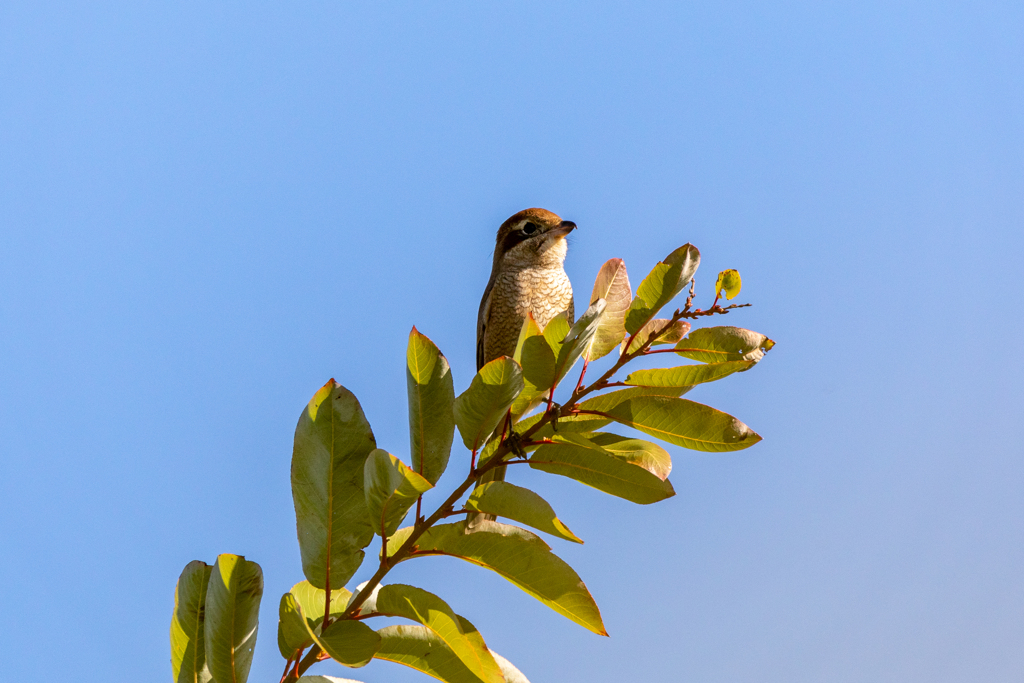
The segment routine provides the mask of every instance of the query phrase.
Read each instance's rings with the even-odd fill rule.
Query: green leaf
[[[746,425],[734,417],[705,405],[684,399],[660,396],[640,396],[619,403],[607,412],[607,416],[620,423],[637,429],[669,443],[700,451],[717,452],[741,450],[756,444],[762,439]]]
[[[752,361],[756,363],[775,345],[774,341],[759,333],[736,327],[723,326],[703,328],[694,331],[676,345],[675,350],[679,355],[705,363],[714,363],[730,361]]]
[[[293,657],[297,650],[307,648],[314,642],[309,632],[318,628],[323,620],[326,597],[326,592],[313,586],[306,580],[294,585],[290,591],[283,596],[279,608],[278,641],[280,653],[287,659]],[[331,595],[331,612],[332,618],[340,616],[344,611],[352,594],[346,588],[334,588]],[[286,599],[290,594],[292,601]],[[296,604],[301,610],[295,608]]]
[[[364,463],[376,445],[371,429],[355,396],[332,379],[313,396],[300,417],[296,428],[291,470],[292,493],[296,513],[298,537],[304,574],[313,586],[321,588],[331,587],[340,587],[346,584],[363,560],[363,549],[373,539],[373,533],[364,493]]]
[[[366,460],[364,475],[365,496],[375,533],[390,536],[399,526],[418,497],[432,487],[431,483],[408,467],[396,457],[381,449],[375,449]]]
[[[635,371],[627,376],[625,383],[633,386],[685,387],[717,380],[739,371],[747,370],[754,365],[756,361],[732,361],[700,365],[691,365],[668,368],[647,369]]]
[[[563,342],[571,330],[571,326],[567,317],[569,312],[564,312],[557,315],[548,322],[544,329],[544,336],[557,359]]]
[[[455,420],[465,445],[469,449],[474,451],[480,448],[504,417],[515,399],[524,388],[522,373],[518,364],[511,358],[501,357],[484,365],[473,379],[469,388],[455,399]]]
[[[528,312],[523,324],[514,357],[515,361],[520,364],[523,374],[524,388],[512,405],[512,415],[522,415],[536,405],[542,397],[546,396],[555,382],[555,368],[556,352],[551,347],[532,314]]]
[[[396,625],[383,628],[378,631],[382,639],[382,646],[374,657],[407,666],[447,683],[480,683],[481,679],[467,667],[435,632],[424,626]]]
[[[700,258],[699,251],[689,243],[667,255],[665,260],[656,265],[648,276],[641,283],[626,315],[625,325],[627,333],[632,334],[636,333],[666,305],[685,288],[699,266]]]
[[[740,292],[742,284],[740,275],[737,270],[730,269],[719,272],[715,287],[716,295],[716,299],[720,296],[723,290],[726,292],[726,298],[730,300],[734,298]]]
[[[671,456],[666,450],[657,444],[642,440],[621,436],[616,434],[600,432],[580,435],[614,457],[642,468],[650,472],[662,480],[667,480],[672,468]]]
[[[631,353],[643,346],[657,332],[657,336],[650,346],[662,344],[673,344],[681,340],[690,331],[691,325],[682,320],[674,323],[667,319],[653,319],[645,324],[635,336],[627,349],[625,345],[627,340],[623,340],[620,353]]]
[[[410,334],[407,352],[407,378],[410,433],[410,451],[412,455],[413,470],[420,474],[432,484],[436,483],[447,466],[454,437],[454,385],[448,362],[431,340],[419,333],[414,326]]]
[[[351,668],[358,668],[367,665],[381,646],[381,638],[374,630],[361,621],[351,620],[339,620],[331,623],[323,633],[316,637],[316,643],[336,661]]]
[[[660,501],[675,495],[672,484],[644,468],[606,452],[602,448],[579,435],[563,434],[552,437],[561,443],[541,446],[529,458],[531,468],[571,478],[602,491],[639,504],[648,504]]]
[[[192,561],[185,566],[177,582],[175,589],[175,601],[170,630],[171,657],[174,683],[204,683],[212,679],[206,662],[204,629],[205,617],[205,606],[208,582],[212,568],[203,561]]]
[[[570,566],[552,553],[549,546],[535,534],[521,528],[496,522],[481,520],[473,533],[466,534],[465,522],[432,527],[419,538],[414,551],[406,559],[423,555],[447,555],[458,557],[494,571],[554,610],[599,635],[607,635],[596,604],[580,578]],[[409,527],[396,531],[393,543],[389,543],[389,555],[401,546],[413,529]]]
[[[584,313],[568,332],[562,341],[558,351],[555,368],[556,372],[556,383],[564,377],[590,345],[596,333],[606,307],[605,299],[597,299]]]
[[[334,660],[349,667],[357,668],[365,665],[370,661],[380,644],[380,638],[373,630],[360,621],[348,619],[340,619],[329,624],[326,630],[321,631],[322,616],[320,622],[310,618],[303,612],[303,607],[296,598],[295,594],[288,592],[282,598],[282,611],[297,613],[306,627],[308,638],[315,643]],[[332,590],[332,615],[335,609]]]
[[[390,616],[406,618],[418,622],[432,630],[475,676],[485,683],[505,683],[500,669],[487,648],[482,637],[475,628],[465,629],[462,622],[445,601],[432,593],[416,587],[399,584],[392,584],[383,587],[378,595],[376,606],[378,612]]]
[[[631,387],[596,396],[579,404],[580,411],[590,411],[603,413],[619,403],[637,396],[648,395],[661,395],[678,396],[688,391],[692,387]],[[559,418],[557,425],[557,432],[592,432],[612,422],[611,418],[602,415],[583,412],[577,415]],[[540,414],[521,420],[516,426],[516,431],[522,434],[544,416]],[[534,438],[549,437],[556,432],[549,423],[534,434]]]
[[[257,636],[259,607],[263,591],[263,575],[259,565],[238,555],[222,554],[217,559],[209,578],[206,601],[205,647],[210,672],[215,683],[243,683],[247,680]]]
[[[320,675],[313,675],[311,676],[303,676],[298,679],[297,683],[362,683],[351,679],[346,679],[332,676]]]
[[[590,300],[592,304],[602,297],[606,302],[606,307],[589,348],[584,355],[590,362],[606,355],[621,343],[625,335],[625,317],[632,298],[632,292],[624,263],[621,259],[611,259],[602,266],[598,273]]]
[[[542,497],[530,490],[501,481],[496,481],[480,485],[474,490],[465,504],[466,509],[492,514],[509,519],[573,542],[583,543],[555,514],[553,509]]]

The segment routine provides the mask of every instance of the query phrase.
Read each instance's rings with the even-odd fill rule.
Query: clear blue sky
[[[569,3],[125,2],[7,1],[0,8],[0,644],[6,681],[67,674],[82,682],[170,680],[168,630],[175,578],[188,561],[234,551],[262,564],[267,586],[252,681],[277,681],[276,614],[279,595],[301,578],[288,476],[294,422],[311,394],[332,375],[358,395],[382,446],[407,459],[404,346],[414,323],[447,353],[460,391],[472,376],[475,318],[497,225],[521,207],[542,206],[578,223],[566,266],[582,303],[603,260],[623,257],[636,283],[668,251],[690,240],[705,254],[697,289],[706,304],[718,269],[739,268],[750,308],[726,321],[769,334],[779,345],[756,370],[692,392],[691,396],[736,415],[764,436],[763,444],[736,454],[705,454],[674,448],[676,498],[641,508],[554,477],[524,473],[587,545],[552,542],[594,592],[612,637],[600,638],[553,613],[493,574],[446,558],[407,563],[394,577],[441,593],[534,681],[846,682],[1019,681],[1024,677],[1024,383],[1021,264],[1024,236],[1024,4],[1010,2]],[[395,664],[378,663],[347,675],[372,683],[428,680]]]

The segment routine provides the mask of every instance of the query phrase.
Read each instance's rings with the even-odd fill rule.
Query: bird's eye
[[[522,232],[527,235],[532,235],[536,233],[539,229],[536,224],[531,222],[527,222],[522,228]]]

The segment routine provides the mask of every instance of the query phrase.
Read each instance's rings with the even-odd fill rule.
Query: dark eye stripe
[[[502,253],[506,253],[518,244],[531,238],[536,236],[540,232],[536,224],[530,223],[526,225],[534,225],[534,231],[530,234],[525,234],[522,229],[512,230],[505,236],[502,247]]]

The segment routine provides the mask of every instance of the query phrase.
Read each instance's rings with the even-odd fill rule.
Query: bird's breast
[[[490,312],[485,341],[485,354],[488,359],[504,355],[513,355],[523,321],[530,311],[538,324],[543,328],[557,315],[567,311],[570,324],[574,318],[572,287],[570,281],[562,268],[526,268],[498,272],[491,293]]]

